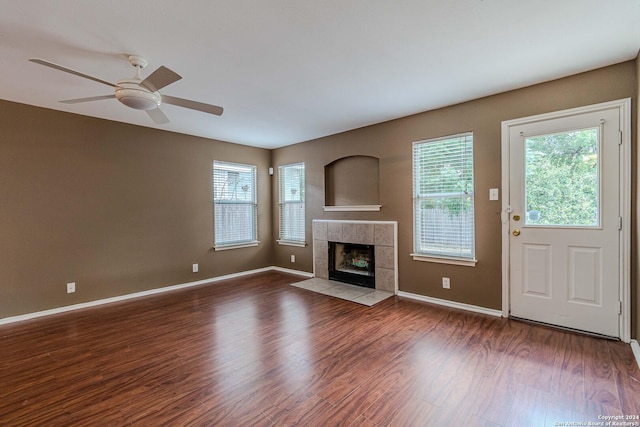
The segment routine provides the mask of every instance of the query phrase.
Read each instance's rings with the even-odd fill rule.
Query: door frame
[[[511,209],[509,197],[510,191],[510,152],[509,137],[511,127],[529,124],[554,119],[574,116],[580,114],[612,109],[618,109],[620,120],[620,169],[619,173],[620,189],[619,211],[622,218],[622,227],[619,244],[620,262],[619,266],[621,313],[619,320],[619,338],[626,343],[630,342],[631,325],[630,266],[631,216],[631,97],[618,100],[532,116],[504,121],[502,123],[501,149],[502,199],[501,221],[502,225],[502,316],[508,319],[510,310],[510,225],[509,216]]]

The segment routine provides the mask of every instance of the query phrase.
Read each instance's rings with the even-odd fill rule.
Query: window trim
[[[215,245],[213,247],[215,252],[216,251],[222,251],[226,250],[244,248],[257,246],[261,243],[258,239],[253,241],[244,243],[221,244]]]
[[[413,230],[413,251],[410,255],[414,261],[428,262],[446,264],[475,267],[477,263],[476,255],[475,251],[476,247],[475,204],[475,181],[474,172],[475,160],[473,156],[473,132],[470,131],[457,134],[416,141],[412,142],[412,186],[413,198],[412,202]],[[417,146],[422,144],[467,137],[471,137],[472,151],[472,163],[471,167],[472,183],[472,189],[471,194],[473,198],[473,215],[474,219],[473,230],[473,242],[471,248],[471,256],[467,257],[461,256],[449,256],[442,254],[419,252],[417,249],[418,244],[417,237],[416,203],[418,199],[416,184],[416,159],[415,155]]]
[[[280,245],[287,246],[302,247],[306,247],[307,245],[306,240],[303,242],[299,241],[285,240],[279,239],[275,241]]]
[[[428,262],[435,263],[455,265],[475,267],[477,263],[477,259],[450,258],[446,257],[427,256],[423,254],[415,253],[411,253],[410,255],[414,261]]]
[[[214,251],[218,251],[250,247],[256,246],[260,244],[258,237],[258,223],[257,166],[255,165],[232,162],[220,160],[214,160],[212,163],[212,196],[213,218],[213,247]],[[247,205],[252,207],[252,223],[250,227],[253,233],[253,239],[241,241],[216,243],[216,205]],[[251,171],[252,187],[252,199],[249,201],[241,201],[222,199],[216,202],[215,191],[215,177],[216,165],[220,168],[228,167],[233,168],[249,169]]]
[[[301,200],[297,201],[289,201],[283,200],[283,184],[285,183],[283,174],[286,169],[296,167],[301,169],[302,173],[302,182],[300,182],[300,186],[304,189],[306,187],[305,170],[306,167],[304,162],[289,163],[291,164],[279,165],[278,170],[278,238],[276,242],[281,245],[299,247],[306,247],[306,195],[301,191]],[[295,239],[285,238],[283,236],[283,208],[289,203],[301,203],[303,207],[303,213],[302,230],[303,238],[299,240]]]

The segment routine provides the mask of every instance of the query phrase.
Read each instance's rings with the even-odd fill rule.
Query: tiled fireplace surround
[[[328,242],[374,245],[375,253],[375,289],[392,292],[397,295],[398,289],[397,258],[397,221],[368,221],[346,220],[313,220],[313,244],[314,276],[319,278],[328,279]]]

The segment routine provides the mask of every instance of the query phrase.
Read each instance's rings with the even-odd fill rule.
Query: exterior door
[[[621,208],[621,145],[620,112],[618,107],[522,123],[508,128],[509,167],[508,222],[510,316],[522,318],[614,337],[620,337],[621,291],[620,244],[622,223]]]

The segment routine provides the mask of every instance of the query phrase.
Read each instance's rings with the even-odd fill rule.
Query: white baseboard
[[[399,290],[398,296],[434,304],[444,306],[451,308],[460,309],[477,313],[479,313],[497,317],[502,317],[502,311],[458,302],[446,300],[400,291]]]
[[[42,311],[4,318],[0,318],[0,325],[8,324],[71,311],[117,302],[168,292],[172,291],[216,282],[257,273],[274,270],[308,277],[314,277],[311,273],[271,266],[263,268],[206,279],[164,287],[113,297],[76,304]]]
[[[286,268],[276,266],[272,266],[271,269],[276,271],[298,275],[310,278],[311,278],[315,277],[313,273],[300,271]]]
[[[640,345],[637,340],[633,339],[630,342],[631,348],[634,355],[639,368],[640,368]]]

